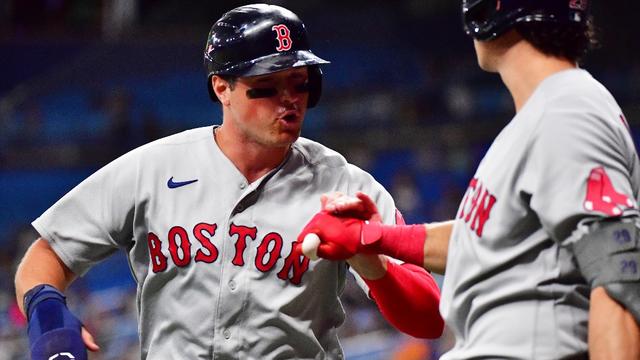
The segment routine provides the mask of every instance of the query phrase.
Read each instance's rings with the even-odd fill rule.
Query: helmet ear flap
[[[321,95],[322,89],[322,71],[318,65],[314,65],[312,66],[308,66],[308,75],[309,95],[308,99],[307,108],[311,108],[315,107],[319,100]]]

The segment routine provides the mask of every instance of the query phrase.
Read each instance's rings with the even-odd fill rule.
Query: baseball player
[[[335,195],[303,230],[300,239],[312,232],[322,239],[316,251],[318,256],[333,259],[344,259],[358,253],[384,253],[443,273],[446,267],[440,311],[456,338],[455,346],[441,359],[640,359],[640,269],[638,196],[640,191],[640,164],[625,117],[611,94],[587,72],[576,65],[592,44],[592,28],[587,1],[569,0],[463,0],[462,5],[465,30],[473,38],[479,65],[483,70],[499,74],[513,98],[516,114],[496,138],[480,164],[464,195],[454,220],[438,224],[402,226],[389,225],[336,216],[345,213],[371,213],[376,206],[365,194],[358,194],[356,198]]]
[[[391,225],[397,220],[393,199],[369,174],[346,162],[341,155],[313,141],[299,137],[306,109],[314,106],[320,98],[322,74],[319,65],[329,63],[311,52],[304,25],[293,12],[278,6],[259,4],[243,6],[229,11],[211,27],[204,53],[208,89],[213,101],[220,102],[223,112],[222,125],[192,129],[148,144],[125,154],[86,179],[32,223],[41,235],[25,255],[16,274],[17,298],[29,320],[29,335],[33,359],[73,358],[86,359],[86,349],[97,351],[99,347],[77,317],[67,309],[62,291],[77,277],[120,248],[126,252],[137,287],[141,359],[338,359],[344,357],[336,333],[345,316],[339,299],[349,269],[353,270],[390,323],[416,337],[440,337],[444,324],[439,314],[439,291],[432,277],[422,267],[390,261],[383,255],[362,255],[345,262],[320,261],[311,263],[300,251],[295,239],[305,223],[319,210],[321,194],[333,191],[351,192],[357,190],[371,194],[380,211],[369,215]]]

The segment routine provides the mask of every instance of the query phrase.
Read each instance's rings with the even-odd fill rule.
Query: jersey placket
[[[244,265],[236,265],[233,261],[236,256],[236,245],[239,235],[232,234],[228,230],[232,224],[250,224],[251,222],[245,219],[251,218],[252,206],[257,200],[263,184],[269,178],[265,178],[261,181],[257,181],[250,185],[244,180],[240,181],[237,186],[238,200],[232,209],[223,228],[225,229],[224,238],[222,242],[222,257],[220,279],[220,285],[217,302],[214,329],[214,359],[227,358],[231,354],[235,354],[234,358],[242,358],[244,352],[242,339],[239,335],[244,331],[253,331],[242,327],[242,323],[244,319],[244,309],[246,305],[248,284],[246,284],[246,275],[249,270],[245,267],[250,266],[250,260],[255,254],[254,247],[251,243],[252,239],[247,239],[246,247],[243,254]]]

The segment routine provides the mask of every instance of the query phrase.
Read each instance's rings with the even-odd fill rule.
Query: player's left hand
[[[346,217],[350,217],[365,220],[380,222],[381,218],[375,203],[369,196],[361,192],[357,192],[355,197],[339,192],[334,192],[321,196],[321,209],[335,215]]]

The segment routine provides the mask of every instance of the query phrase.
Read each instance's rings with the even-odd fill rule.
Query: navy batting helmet
[[[296,67],[309,66],[309,91],[308,108],[314,107],[320,98],[322,74],[318,65],[330,63],[312,53],[304,24],[294,13],[280,6],[261,4],[253,4],[236,8],[225,13],[211,28],[204,52],[204,64],[206,69],[209,94],[213,101],[218,101],[211,84],[211,77],[215,75],[239,77],[262,75]]]
[[[548,22],[564,24],[573,24],[586,27],[588,6],[588,0],[463,0],[462,4],[464,29],[467,34],[478,40],[490,40],[499,36],[519,23],[536,22]]]

